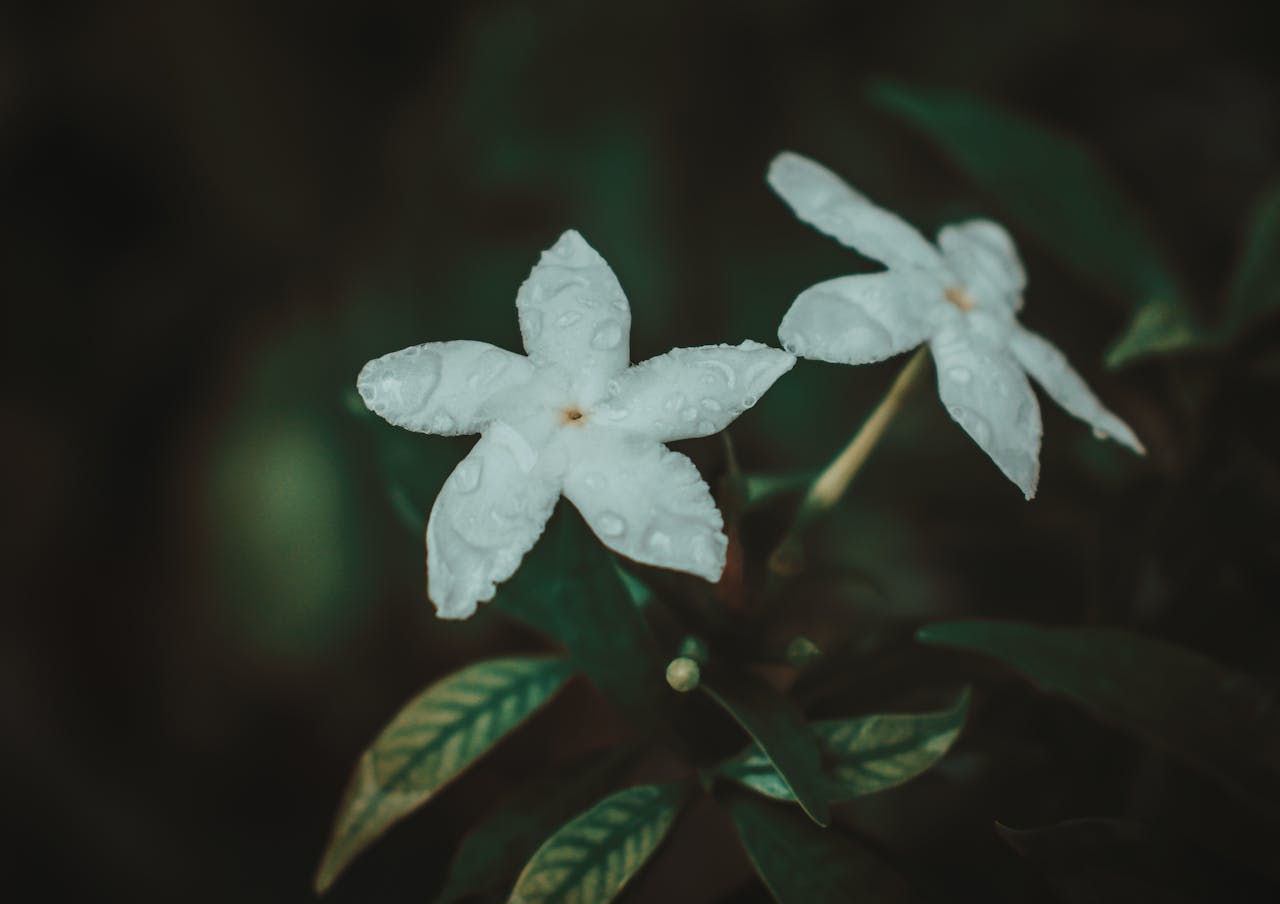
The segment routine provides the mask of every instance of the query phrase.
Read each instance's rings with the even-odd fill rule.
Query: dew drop
[[[598,521],[599,532],[603,535],[609,537],[615,537],[619,536],[625,532],[626,526],[625,522],[621,517],[614,513],[610,512],[605,512],[600,517]]]
[[[1099,428],[1094,428],[1092,432],[1095,438],[1101,440],[1105,440],[1110,438],[1110,435],[1105,431]]]
[[[654,529],[649,532],[645,541],[647,547],[657,552],[666,552],[670,550],[672,543],[671,538],[665,533],[658,529]]]
[[[686,400],[684,396],[678,393],[669,396],[664,402],[664,408],[669,412],[674,412],[684,407]]]
[[[704,434],[710,434],[716,432],[715,425],[709,420],[705,420],[698,421],[697,428],[698,432]]]
[[[710,412],[719,412],[723,410],[723,407],[720,402],[713,398],[708,397],[703,399],[701,404],[704,409]]]
[[[592,335],[590,342],[591,346],[599,350],[607,350],[617,347],[622,338],[622,327],[615,321],[609,320],[599,326]]]
[[[566,311],[556,318],[556,326],[561,327],[568,327],[573,325],[582,319],[582,315],[575,311]]]
[[[476,458],[469,457],[463,460],[457,467],[454,473],[454,479],[458,490],[464,493],[474,492],[479,486],[482,473],[482,462]]]
[[[442,412],[435,417],[431,424],[431,431],[438,433],[446,433],[453,430],[456,425],[454,418],[448,414]]]
[[[686,421],[691,422],[697,419],[699,415],[698,410],[694,407],[691,406],[684,409],[681,413],[681,418]]]

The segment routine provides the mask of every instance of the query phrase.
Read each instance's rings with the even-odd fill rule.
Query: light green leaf
[[[1096,716],[1160,747],[1192,767],[1205,772],[1244,801],[1274,813],[1280,812],[1280,710],[1276,696],[1246,677],[1186,648],[1120,629],[1096,628],[1051,628],[1013,622],[959,621],[934,624],[920,629],[916,637],[922,642],[983,653],[1022,673],[1044,690],[1066,696]]]
[[[811,727],[817,740],[828,781],[826,798],[833,803],[854,799],[902,784],[924,772],[944,756],[959,735],[967,714],[970,694],[967,688],[955,705],[943,710],[919,714],[895,714],[816,722]],[[721,766],[721,774],[767,796],[780,800],[794,800],[794,796],[763,753],[755,746]]]
[[[719,674],[702,683],[701,688],[727,711],[754,740],[766,761],[770,763],[780,785],[803,809],[814,822],[825,826],[831,819],[827,791],[828,781],[822,770],[817,740],[801,712],[790,699],[755,679],[745,675]]]
[[[1241,258],[1228,290],[1227,305],[1219,334],[1223,340],[1230,340],[1260,319],[1280,313],[1280,180],[1263,194],[1247,236]]]
[[[895,83],[882,83],[873,90],[874,101],[931,139],[982,188],[996,198],[1016,222],[1078,276],[1131,302],[1135,306],[1129,327],[1108,353],[1107,362],[1114,367],[1145,355],[1186,348],[1201,338],[1177,276],[1135,205],[1112,176],[1089,151],[1071,139],[989,103],[965,95],[919,90]]]
[[[510,901],[514,904],[573,901],[588,904],[611,901],[644,864],[661,843],[674,821],[684,797],[686,783],[635,786],[611,795],[561,828],[537,850],[517,879]]]
[[[606,755],[526,784],[511,798],[504,802],[477,827],[463,838],[454,857],[445,886],[436,899],[436,904],[450,904],[460,898],[492,891],[505,880],[510,880],[550,834],[578,813],[605,795],[635,758],[637,750],[633,748]]]
[[[564,643],[574,664],[639,728],[654,721],[667,695],[664,677],[665,662],[659,657],[650,629],[619,575],[610,554],[587,528],[575,508],[561,503],[543,536],[513,578],[499,588],[494,604],[509,614]]]
[[[324,892],[349,863],[393,824],[408,815],[536,711],[563,685],[573,670],[566,661],[541,657],[515,657],[481,662],[453,674],[430,686],[398,713],[364,753],[355,767],[315,880],[316,891]]]
[[[795,811],[747,794],[734,794],[729,801],[729,809],[744,847],[756,871],[776,901],[782,904],[839,904],[843,902],[874,902],[884,904],[915,901],[914,896],[903,879],[875,855],[836,828],[822,829],[808,821]]]

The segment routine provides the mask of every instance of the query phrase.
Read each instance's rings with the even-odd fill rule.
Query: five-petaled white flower
[[[392,424],[419,432],[449,435],[481,432],[481,439],[448,478],[434,504],[427,524],[428,592],[442,618],[466,618],[511,575],[542,532],[560,494],[568,497],[606,546],[636,561],[692,573],[714,582],[723,572],[727,541],[710,490],[689,458],[664,447],[663,442],[710,435],[722,430],[795,364],[792,354],[754,342],[678,349],[631,367],[629,357],[630,307],[621,287],[604,259],[571,229],[546,251],[516,295],[525,357],[478,341],[446,341],[414,346],[371,361],[361,371],[356,386],[367,406]]]
[[[941,228],[936,247],[897,215],[876,206],[824,167],[795,153],[781,153],[771,162],[767,181],[803,221],[887,267],[887,271],[841,277],[816,284],[798,295],[778,329],[783,346],[798,356],[836,363],[859,364],[880,361],[928,341],[936,364],[939,393],[948,412],[1029,500],[1034,496],[1039,474],[1039,450],[1042,430],[1039,407],[1026,375],[1030,374],[1061,407],[1092,426],[1100,438],[1112,437],[1140,454],[1144,448],[1127,425],[1103,406],[1054,345],[1017,323],[1026,277],[1012,240],[1001,226],[989,220],[970,220]]]

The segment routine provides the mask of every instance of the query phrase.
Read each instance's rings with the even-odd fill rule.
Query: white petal
[[[519,434],[500,422],[487,429],[481,439],[446,481],[432,508],[427,527],[428,592],[441,618],[460,619],[473,615],[477,603],[493,598],[496,584],[508,579],[541,534],[559,496],[560,480],[543,466],[537,451],[529,448]]]
[[[712,582],[718,581],[724,569],[727,540],[722,530],[723,522],[707,485],[689,458],[644,437],[603,428],[585,430],[565,480],[564,494],[576,506],[601,540],[614,551],[640,562],[696,574]]]
[[[751,406],[796,362],[792,354],[749,340],[737,346],[723,345],[675,349],[630,368],[613,382],[609,402],[592,415],[599,423],[666,441],[711,435],[720,431]]]
[[[1026,285],[1026,276],[1012,239],[1004,228],[994,221],[975,219],[947,226],[939,231],[938,241],[947,263],[961,282],[962,286],[977,303],[1001,304],[1014,311],[1022,308],[1022,293]]]
[[[1121,419],[1105,408],[1057,347],[1039,335],[1018,326],[1013,335],[1010,346],[1017,359],[1026,370],[1062,408],[1093,427],[1096,434],[1114,439],[1140,454],[1145,452],[1144,447],[1129,427]]]
[[[1039,475],[1039,450],[1042,430],[1038,403],[1023,370],[1006,349],[962,327],[945,331],[930,342],[936,365],[939,394],[948,412],[992,459],[1004,474],[1022,490],[1027,499],[1034,497]]]
[[[801,219],[853,249],[892,268],[918,268],[940,270],[943,266],[940,255],[916,229],[896,215],[874,204],[830,171],[813,161],[795,153],[785,152],[776,156],[769,166],[767,178],[770,185]]]
[[[388,354],[367,363],[357,377],[357,389],[367,407],[394,425],[425,433],[452,435],[479,432],[488,419],[483,406],[496,394],[528,380],[534,371],[527,358],[485,343],[469,341],[449,341],[419,345]]]
[[[837,278],[816,284],[800,294],[784,317],[779,328],[779,337],[785,348],[799,356],[836,363],[861,364],[883,360],[915,347],[927,338],[932,329],[924,310],[930,306],[941,307],[943,287],[932,276],[910,271],[891,271]]]
[[[629,362],[630,307],[620,284],[604,259],[575,231],[569,230],[542,256],[518,291],[517,304],[525,348],[536,366],[556,365],[570,373],[585,395],[584,404],[597,400],[609,378],[626,368]]]

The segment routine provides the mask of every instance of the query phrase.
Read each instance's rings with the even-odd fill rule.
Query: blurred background
[[[476,658],[545,644],[490,610],[464,625],[437,622],[424,595],[422,513],[472,440],[417,437],[363,416],[352,387],[365,360],[420,341],[470,337],[518,350],[514,290],[564,228],[577,227],[613,266],[632,302],[636,361],[678,345],[775,339],[776,325],[797,291],[866,265],[797,221],[763,184],[766,161],[784,147],[814,156],[929,232],[956,216],[1002,213],[923,138],[867,101],[877,77],[971,93],[1020,111],[1091,146],[1139,204],[1186,279],[1197,312],[1212,319],[1260,193],[1280,169],[1280,65],[1263,3],[966,2],[452,3],[140,1],[13,3],[0,12],[0,295],[3,301],[4,622],[0,625],[0,756],[6,884],[84,900],[303,901],[350,766],[387,717],[427,682]],[[982,614],[1053,623],[1122,625],[1178,641],[1273,684],[1277,681],[1280,491],[1275,325],[1260,326],[1228,349],[1106,370],[1101,361],[1129,311],[1068,274],[1015,227],[1031,277],[1024,323],[1052,338],[1151,450],[1139,461],[1046,403],[1041,494],[1029,505],[948,419],[931,390],[914,397],[836,519],[848,556],[883,588],[887,620]],[[1156,754],[1010,679],[991,677],[966,736],[926,806],[908,788],[871,799],[864,824],[890,851],[913,850],[956,895],[985,900],[1043,900],[1043,889],[990,829],[1092,815],[1139,815],[1193,827],[1219,816],[1220,799]],[[589,747],[568,697],[367,854],[331,893],[334,901],[424,901],[438,888],[459,834],[507,788],[553,757],[562,733]],[[825,464],[892,380],[897,364],[843,369],[804,361],[732,429],[745,469],[786,472]],[[693,862],[724,900],[762,899],[729,839]],[[911,697],[909,653],[847,697],[849,713]],[[712,470],[721,452],[710,439],[679,447]],[[1232,811],[1230,831],[1256,838],[1260,828]],[[657,899],[661,874],[635,888],[636,900]]]

